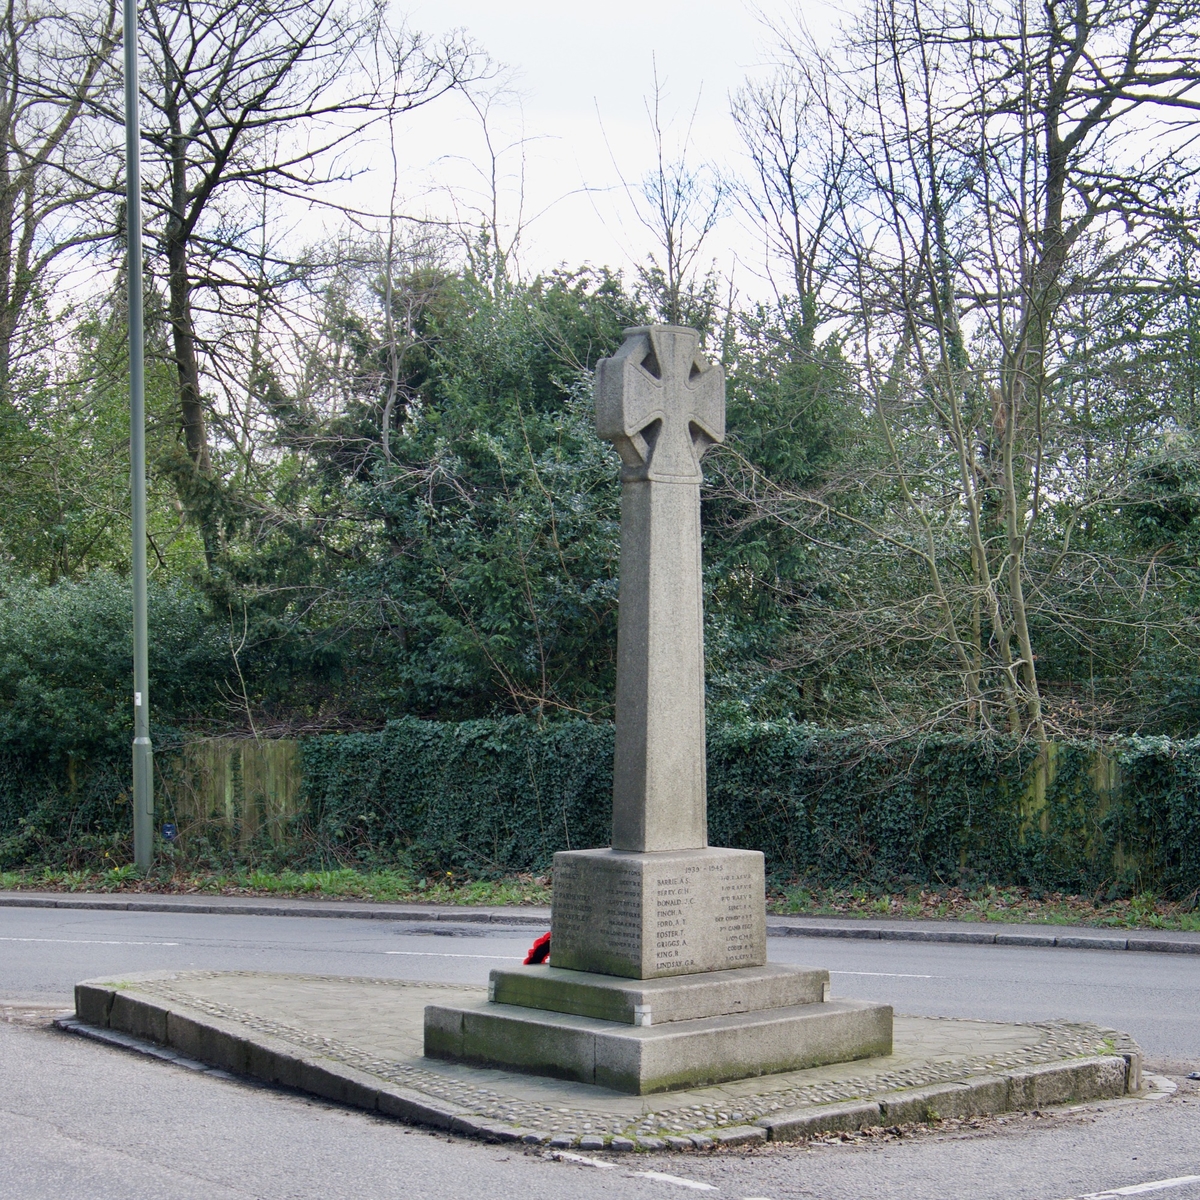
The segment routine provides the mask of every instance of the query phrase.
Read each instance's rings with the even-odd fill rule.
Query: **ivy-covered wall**
[[[451,723],[401,719],[377,733],[311,737],[302,741],[302,776],[314,830],[322,841],[368,858],[382,851],[411,858],[416,864],[479,874],[546,867],[555,850],[605,845],[611,828],[613,726],[579,721],[543,725],[516,717]]]
[[[1059,742],[1044,759],[1027,744],[944,735],[890,740],[873,730],[828,731],[790,721],[709,727],[709,826],[711,843],[764,850],[772,875],[828,883],[855,881],[887,886],[1010,883],[1073,891],[1151,889],[1182,898],[1200,888],[1200,741],[1128,740],[1103,746]],[[295,820],[286,822],[290,847],[279,847],[279,824],[272,835],[275,852],[372,864],[403,859],[422,869],[479,875],[545,868],[557,849],[605,845],[609,834],[613,728],[580,720],[539,724],[520,718],[441,723],[404,718],[376,732],[302,738]],[[0,866],[44,859],[75,841],[94,846],[119,842],[128,821],[126,770],[106,762],[49,772],[0,762]],[[210,843],[221,813],[238,811],[228,779],[219,804],[183,803],[188,768],[188,755],[161,758],[163,819],[179,821],[186,845],[195,812],[211,813],[203,832]],[[229,829],[226,843],[240,854],[254,853],[243,824]],[[252,778],[244,765],[235,778]]]
[[[1143,740],[1104,748],[1059,743],[1043,761],[1029,745],[947,736],[889,741],[860,730],[835,733],[785,721],[710,727],[708,753],[710,842],[764,850],[772,874],[831,883],[854,880],[888,885],[1017,882],[1048,889],[1091,890],[1103,885],[1186,894],[1200,886],[1200,744]],[[354,855],[403,854],[421,866],[479,873],[543,868],[557,849],[606,844],[609,835],[612,727],[579,721],[545,725],[514,719],[446,724],[401,719],[379,733],[309,738],[302,742],[303,780],[314,828],[324,841]]]

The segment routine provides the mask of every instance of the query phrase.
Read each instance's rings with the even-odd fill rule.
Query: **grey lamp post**
[[[124,0],[123,21],[126,153],[126,219],[130,396],[130,437],[131,461],[134,708],[133,773],[134,852],[136,866],[143,871],[151,866],[153,858],[153,755],[149,724],[145,419],[144,407],[144,351],[140,169],[140,127],[138,107],[137,18],[136,0]]]

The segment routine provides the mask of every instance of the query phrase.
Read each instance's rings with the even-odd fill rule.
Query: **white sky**
[[[560,263],[624,266],[644,258],[652,239],[635,219],[619,177],[634,185],[653,164],[653,146],[644,102],[652,94],[654,65],[665,88],[664,115],[670,141],[680,142],[696,106],[690,162],[710,161],[727,170],[739,168],[740,143],[729,112],[729,97],[751,73],[762,71],[771,58],[773,40],[763,18],[785,21],[796,11],[819,36],[837,19],[828,0],[613,0],[603,4],[532,0],[400,0],[412,27],[435,35],[460,26],[511,72],[516,94],[496,112],[500,143],[526,137],[524,199],[527,227],[519,265],[527,275]],[[398,130],[402,207],[413,214],[447,212],[451,186],[460,209],[481,203],[480,180],[470,164],[481,162],[479,124],[460,99],[451,99],[414,114]],[[758,243],[731,212],[714,231],[707,254],[727,274],[736,258],[750,260],[734,272],[739,291],[752,296],[765,290],[752,274],[761,267]],[[519,194],[520,153],[506,157],[509,176],[504,189],[511,221]],[[384,187],[389,168],[376,174],[372,187]]]

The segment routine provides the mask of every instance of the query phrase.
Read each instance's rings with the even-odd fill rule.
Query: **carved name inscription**
[[[697,925],[713,922],[724,944],[724,964],[731,968],[758,959],[754,951],[754,900],[756,893],[754,877],[750,872],[718,862],[684,865],[680,873],[658,874],[653,880],[655,921],[654,970],[713,969],[706,964],[698,964],[695,956],[700,942],[707,942],[710,953],[703,957],[711,959],[711,933]],[[719,898],[715,914],[712,896]]]
[[[602,890],[596,889],[597,879],[593,872],[581,871],[578,863],[565,856],[556,866],[554,913],[555,936],[560,943],[585,944],[600,938],[611,953],[635,963],[641,960],[643,940],[642,899],[640,880],[636,874],[627,872],[608,872]]]
[[[722,911],[714,916],[714,922],[724,936],[727,958],[731,966],[756,960],[755,947],[756,909],[762,904],[753,877],[748,871],[727,871],[721,878],[719,891]]]
[[[562,966],[648,978],[728,969],[759,964],[765,960],[762,857],[746,851],[704,851],[657,856],[585,851],[560,853],[555,862],[551,962]]]

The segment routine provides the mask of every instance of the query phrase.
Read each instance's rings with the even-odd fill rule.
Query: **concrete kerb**
[[[57,1020],[59,1029],[224,1077],[241,1077],[297,1091],[415,1125],[429,1127],[485,1141],[554,1145],[549,1134],[490,1120],[453,1103],[392,1085],[342,1062],[297,1051],[296,1047],[259,1030],[248,1036],[244,1027],[214,1016],[183,1013],[136,991],[136,976],[125,982],[84,982],[76,986],[77,1015]],[[693,1130],[678,1138],[647,1137],[620,1149],[652,1150],[750,1145],[766,1141],[795,1141],[823,1134],[1043,1108],[1059,1104],[1115,1099],[1142,1089],[1140,1054],[1128,1052],[1040,1064],[954,1082],[890,1092],[850,1102],[821,1104],[766,1117],[751,1124]]]
[[[551,920],[549,907],[475,907],[372,904],[346,901],[258,900],[238,898],[105,895],[0,891],[0,908],[11,907],[295,917],[493,925],[547,929]],[[766,932],[769,937],[826,938],[1165,953],[1200,954],[1200,934],[1135,932],[1125,935],[1083,927],[1054,927],[1064,932],[1026,926],[916,928],[879,922],[831,922],[826,918],[768,917]]]
[[[873,1100],[838,1104],[766,1118],[757,1123],[766,1130],[770,1140],[799,1140],[829,1132],[851,1132],[868,1128],[994,1115],[1006,1112],[1034,1110],[1066,1103],[1115,1099],[1140,1088],[1140,1061],[1116,1055],[1093,1057],[1070,1062],[1047,1064],[964,1081],[887,1093]],[[1131,1080],[1139,1086],[1129,1088]]]
[[[1172,936],[1135,934],[1131,936],[1084,932],[1076,929],[1069,933],[1044,932],[1026,927],[1015,929],[996,928],[932,929],[895,928],[880,924],[856,925],[802,924],[803,918],[786,923],[768,918],[767,937],[843,938],[861,940],[962,944],[1169,953],[1200,954],[1200,934],[1177,933]]]
[[[427,1098],[393,1085],[380,1086],[380,1081],[350,1066],[298,1053],[294,1047],[266,1033],[256,1033],[251,1040],[240,1026],[208,1014],[201,1020],[114,987],[85,982],[75,986],[77,1021],[60,1021],[58,1026],[68,1032],[88,1034],[93,1030],[112,1031],[214,1067],[223,1072],[306,1093],[341,1104],[379,1113],[402,1121],[475,1136],[486,1136],[484,1124],[463,1108],[447,1103],[431,1104]]]

